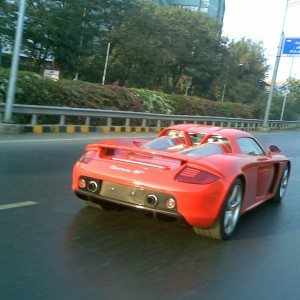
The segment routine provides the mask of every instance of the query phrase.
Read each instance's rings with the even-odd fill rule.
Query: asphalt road
[[[264,145],[276,144],[285,149],[283,153],[292,159],[292,173],[285,199],[282,204],[267,203],[243,216],[235,235],[230,241],[218,241],[195,235],[192,229],[180,222],[158,221],[148,216],[131,210],[116,211],[102,211],[85,207],[73,194],[70,187],[72,166],[83,150],[84,145],[94,140],[98,135],[21,135],[16,137],[0,136],[0,299],[272,299],[300,299],[300,200],[299,196],[300,176],[300,132],[283,132],[257,135]],[[28,206],[14,207],[15,203]]]

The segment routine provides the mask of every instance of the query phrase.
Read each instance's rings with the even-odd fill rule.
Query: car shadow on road
[[[237,229],[232,239],[235,240],[251,239],[255,238],[272,236],[281,234],[286,232],[290,230],[287,223],[288,215],[286,207],[284,207],[284,204],[277,203],[270,201],[268,201],[248,212],[241,216]]]
[[[152,249],[154,243],[161,244],[159,242],[172,244],[173,243],[177,245],[195,242],[205,244],[224,243],[224,241],[220,241],[196,235],[190,226],[183,221],[165,218],[156,219],[151,214],[145,213],[141,213],[133,209],[122,209],[118,211],[112,210],[101,210],[89,207],[85,207],[77,213],[69,230],[77,241],[88,242],[90,238],[93,243],[101,242],[104,238],[106,242],[115,240],[126,244],[129,240],[131,245],[140,245],[141,243],[145,246],[149,243]],[[241,216],[237,229],[231,241],[246,239],[256,237],[274,235],[286,230],[286,224],[282,224],[284,217],[284,204],[279,204],[269,201]],[[114,246],[111,243],[110,247]]]
[[[120,293],[129,297],[133,293],[148,293],[153,296],[178,294],[188,296],[189,291],[199,288],[199,278],[208,277],[202,282],[211,282],[210,277],[219,276],[220,270],[227,269],[237,266],[244,261],[244,254],[250,251],[249,256],[256,256],[261,249],[265,237],[277,235],[286,229],[281,225],[283,212],[282,205],[267,203],[241,217],[240,223],[235,235],[230,241],[221,241],[207,238],[196,235],[191,227],[180,221],[172,222],[160,221],[131,209],[119,211],[106,211],[88,207],[80,210],[71,223],[65,236],[63,256],[64,254],[67,272],[82,280],[92,288],[101,285],[102,292],[112,298],[117,297]],[[153,291],[154,285],[157,289],[157,295]],[[259,240],[250,244],[249,240]]]

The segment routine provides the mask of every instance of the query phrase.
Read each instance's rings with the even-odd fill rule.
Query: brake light
[[[96,155],[97,151],[91,150],[92,151],[87,151],[80,157],[79,161],[85,163],[89,163]]]
[[[208,184],[213,182],[220,178],[219,177],[215,175],[205,171],[194,168],[189,167],[185,167],[181,172],[176,175],[175,180],[181,182],[195,184]]]

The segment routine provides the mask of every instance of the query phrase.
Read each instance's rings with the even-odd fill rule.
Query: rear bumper
[[[100,204],[100,205],[104,202],[108,202],[137,209],[140,210],[152,212],[166,215],[181,219],[182,219],[182,215],[181,217],[176,210],[172,211],[165,210],[158,208],[140,204],[123,201],[112,198],[96,195],[93,193],[88,192],[79,190],[77,190],[76,192],[75,190],[75,195],[79,198],[85,201],[88,201],[96,204]]]
[[[177,207],[169,208],[166,207],[166,201],[172,199],[176,202],[175,197],[171,194],[155,190],[147,189],[131,185],[130,186],[109,181],[106,181],[87,176],[80,176],[79,180],[84,182],[85,186],[78,187],[75,191],[75,194],[80,198],[84,200],[96,203],[102,200],[122,205],[150,211],[158,212],[169,215],[178,216]]]
[[[174,186],[166,187],[162,190],[154,187],[137,186],[132,184],[117,183],[110,181],[98,179],[94,177],[84,176],[75,173],[73,177],[73,190],[78,197],[86,201],[101,204],[101,201],[104,201],[135,208],[141,210],[154,212],[171,216],[185,220],[191,226],[206,228],[212,226],[216,221],[219,215],[227,189],[227,183],[220,179],[213,183],[206,185],[183,184],[179,183]],[[79,188],[78,183],[80,178],[84,178],[88,182],[91,180],[96,181],[98,186],[96,190],[92,192],[85,188]],[[176,201],[176,205],[173,209],[166,208],[166,201],[171,198]],[[158,200],[154,205],[150,205],[147,201],[148,195],[155,195]]]

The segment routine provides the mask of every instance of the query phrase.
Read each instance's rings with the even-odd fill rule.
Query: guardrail
[[[52,126],[52,129],[65,126],[80,126],[85,129],[80,131],[89,131],[93,127],[100,131],[112,131],[108,128],[117,128],[121,131],[131,132],[133,126],[135,131],[139,128],[155,128],[160,130],[160,128],[178,123],[197,123],[207,125],[244,129],[245,130],[259,130],[263,125],[263,120],[255,119],[231,118],[222,117],[202,116],[179,115],[159,114],[139,112],[135,112],[108,110],[80,108],[60,107],[30,105],[14,104],[13,109],[13,115],[31,116],[28,119],[28,124],[20,124],[25,128],[29,128],[35,126]],[[288,121],[270,120],[268,124],[270,130],[291,129],[291,128],[300,127],[300,121]],[[39,125],[42,116],[54,116],[58,121],[54,124],[45,124]],[[5,104],[0,102],[0,121],[2,120],[5,109]],[[77,117],[74,124],[72,117]],[[52,131],[60,131],[58,130],[49,130]]]

